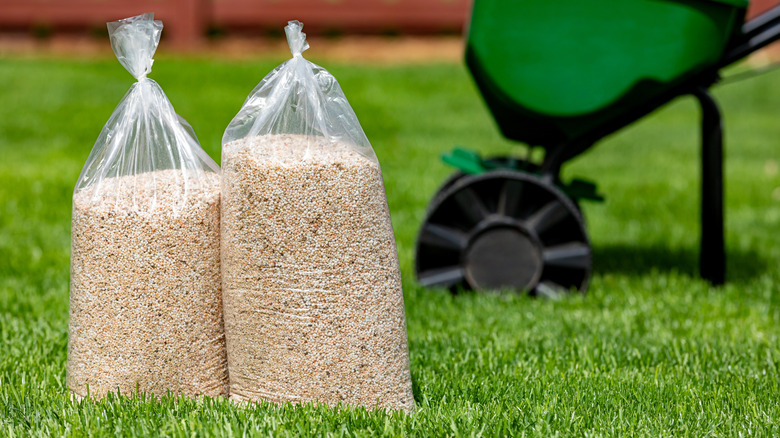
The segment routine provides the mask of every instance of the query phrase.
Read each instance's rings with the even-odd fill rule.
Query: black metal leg
[[[721,114],[717,103],[706,88],[701,87],[694,90],[693,94],[699,101],[702,112],[702,181],[700,266],[700,276],[714,285],[722,285],[725,281],[725,253],[724,230],[723,195],[723,131]]]

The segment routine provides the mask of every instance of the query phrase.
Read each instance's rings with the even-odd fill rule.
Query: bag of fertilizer
[[[285,29],[293,57],[268,74],[254,89],[223,136],[222,229],[223,296],[231,397],[235,401],[316,402],[409,410],[413,408],[403,296],[396,248],[380,167],[361,126],[334,76],[301,56],[308,47],[300,22],[291,21]]]
[[[121,64],[137,79],[111,116],[99,136],[78,179],[73,196],[70,308],[67,384],[74,396],[101,398],[108,392],[158,397],[167,394],[226,396],[228,387],[226,354],[222,316],[219,241],[220,205],[220,168],[201,148],[190,125],[179,117],[159,85],[148,77],[163,26],[150,13],[114,22],[108,23],[111,44]]]

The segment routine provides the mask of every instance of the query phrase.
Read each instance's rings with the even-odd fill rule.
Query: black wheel
[[[463,176],[434,198],[417,240],[416,274],[419,282],[424,286],[475,289],[505,289],[524,290],[536,295],[555,295],[575,289],[584,292],[587,288],[591,267],[591,250],[581,213],[571,200],[555,186],[527,173],[504,170],[497,170],[473,176]]]
[[[530,173],[534,173],[539,171],[539,166],[531,162],[518,158],[506,156],[498,156],[496,157],[492,157],[485,160],[486,163],[493,164],[503,167],[509,167],[518,169]],[[447,190],[459,183],[463,178],[469,175],[460,171],[456,171],[448,177],[435,194],[429,206],[429,210],[441,197]]]

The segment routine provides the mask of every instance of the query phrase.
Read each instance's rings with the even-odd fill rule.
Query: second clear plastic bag
[[[120,62],[137,80],[118,105],[94,145],[74,189],[71,240],[71,286],[67,386],[76,397],[102,397],[109,392],[157,396],[171,394],[227,396],[227,367],[222,316],[219,240],[220,216],[220,167],[201,149],[192,129],[176,112],[157,82],[147,78],[163,25],[147,14],[107,24],[112,46]]]
[[[222,237],[223,290],[231,399],[245,400],[340,403],[411,411],[414,405],[411,385],[403,295],[396,248],[380,167],[362,128],[334,76],[301,56],[307,45],[301,23],[293,21],[285,28],[293,58],[276,68],[260,82],[226,130],[223,140],[223,194]]]

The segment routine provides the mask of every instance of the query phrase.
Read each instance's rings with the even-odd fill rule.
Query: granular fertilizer
[[[380,169],[375,160],[359,154],[354,145],[327,140],[322,136],[266,135],[236,140],[223,146],[222,225],[223,301],[229,367],[231,399],[303,402],[345,403],[372,407],[411,410],[414,405],[410,378],[403,296],[395,243]]]
[[[110,391],[161,396],[167,393],[190,395],[226,396],[228,388],[227,367],[222,317],[220,266],[220,177],[218,173],[177,169],[157,171],[107,179],[76,192],[73,199],[70,318],[67,384],[76,397],[90,396],[100,398]]]

